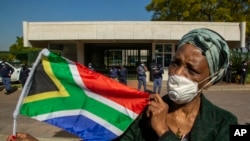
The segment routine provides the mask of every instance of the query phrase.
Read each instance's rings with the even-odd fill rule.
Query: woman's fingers
[[[149,102],[155,102],[160,103],[164,103],[164,102],[159,94],[151,94],[148,98]]]
[[[166,113],[168,110],[168,105],[164,102],[160,96],[161,95],[155,94],[151,95],[150,95],[148,99],[149,100],[148,104],[148,108],[146,113],[148,117],[152,117],[150,116]]]
[[[30,135],[26,133],[18,133],[20,132],[16,133],[16,136],[12,135],[9,136],[6,141],[39,141],[37,139]]]

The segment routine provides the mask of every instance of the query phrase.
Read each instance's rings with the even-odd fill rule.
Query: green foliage
[[[14,58],[16,57],[8,52],[0,52],[0,61],[3,61],[12,62],[12,60],[16,59]]]
[[[248,0],[193,0],[153,0],[146,6],[146,10],[150,12],[153,12],[152,19],[154,21],[201,21],[222,22],[237,22],[246,21],[247,23],[246,31],[250,42],[250,1]]]
[[[0,55],[0,60],[5,60],[9,62],[13,62],[15,60],[19,60],[22,64],[26,64],[31,65],[33,63],[41,49],[40,48],[30,47],[24,47],[23,44],[23,37],[16,37],[16,42],[10,46],[10,52],[1,52]]]
[[[240,69],[243,61],[247,61],[248,63],[248,69],[247,67],[248,76],[246,80],[246,83],[250,83],[250,74],[249,76],[250,70],[250,54],[249,50],[248,52],[242,52],[241,50],[233,49],[234,50],[230,50],[231,55],[230,60],[231,60],[233,64],[233,67],[234,73],[232,78],[234,83],[235,82],[236,82],[238,78],[239,80],[240,74]]]

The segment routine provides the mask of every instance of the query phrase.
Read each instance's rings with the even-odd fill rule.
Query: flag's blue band
[[[117,136],[102,126],[91,120],[83,116],[66,116],[68,117],[64,117],[56,118],[44,121],[52,125],[54,125],[63,129],[82,138],[85,141],[93,140],[98,141],[109,141],[116,138]],[[76,125],[74,126],[72,128],[72,125]]]

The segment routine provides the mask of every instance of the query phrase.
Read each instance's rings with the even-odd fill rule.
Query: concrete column
[[[245,39],[246,41],[246,22],[241,22],[240,25],[240,40],[241,46],[239,47],[245,48],[246,46]]]
[[[84,43],[82,41],[78,41],[76,44],[77,48],[77,62],[82,64],[85,65],[84,62],[85,62],[84,57]]]
[[[155,43],[152,43],[152,59],[156,59],[155,56]]]
[[[31,45],[28,40],[28,23],[29,22],[25,21],[23,23],[23,46],[26,47],[31,47]]]
[[[146,72],[146,82],[149,82],[150,80],[150,74],[149,70],[147,71]],[[148,69],[150,69],[149,67]]]

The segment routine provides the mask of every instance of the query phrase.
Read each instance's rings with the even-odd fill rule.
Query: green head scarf
[[[209,67],[210,72],[210,76],[212,76],[212,83],[214,84],[220,81],[224,76],[226,72],[226,68],[228,67],[230,53],[229,48],[224,38],[216,32],[209,29],[204,28],[201,28],[192,30],[191,31],[184,35],[180,41],[178,48],[179,48],[186,44],[191,44],[195,46],[201,50],[205,56],[207,60]]]

